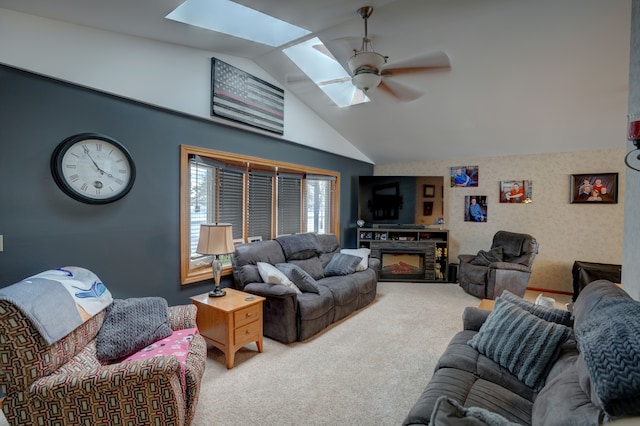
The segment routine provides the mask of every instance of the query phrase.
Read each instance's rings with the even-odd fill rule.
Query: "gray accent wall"
[[[171,304],[188,303],[188,297],[210,290],[211,281],[180,286],[179,241],[179,146],[185,144],[337,171],[341,173],[341,242],[343,247],[356,247],[355,223],[357,212],[357,176],[373,174],[373,165],[267,136],[135,102],[0,65],[0,235],[4,235],[4,251],[0,253],[0,288],[45,270],[70,265],[86,267],[98,275],[116,298],[162,296]],[[136,162],[137,175],[135,185],[125,198],[107,205],[89,205],[73,200],[62,192],[52,179],[49,162],[54,148],[67,137],[82,132],[102,133],[116,139],[127,147]],[[230,285],[230,278],[225,277],[222,285]]]

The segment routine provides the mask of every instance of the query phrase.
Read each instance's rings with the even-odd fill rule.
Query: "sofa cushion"
[[[571,312],[564,310],[535,304],[512,293],[507,290],[504,290],[499,297],[545,320],[571,327],[573,324]]]
[[[363,271],[367,269],[369,261],[370,249],[368,248],[360,248],[358,249],[344,249],[340,250],[340,254],[341,253],[357,256],[362,258],[361,262],[356,266],[356,271]]]
[[[144,298],[115,299],[107,309],[104,321],[96,337],[96,358],[102,362],[114,361],[128,356],[136,352],[158,340],[170,336],[173,332],[167,323],[168,313],[168,306],[166,300],[160,297],[142,297]]]
[[[640,370],[637,365],[640,360],[640,323],[636,320],[629,320],[640,318],[640,303],[626,296],[605,298],[587,319],[576,326],[576,336],[581,354],[583,355],[593,388],[605,412],[612,417],[640,415]]]
[[[316,235],[313,233],[300,233],[302,234],[288,235],[275,238],[275,239],[281,246],[287,260],[301,260],[310,258],[315,256],[319,256],[322,252],[322,249]]]
[[[324,269],[324,275],[328,277],[331,276],[340,276],[352,274],[356,271],[356,268],[363,259],[360,257],[342,253],[334,254],[329,263]]]
[[[559,346],[570,336],[571,331],[568,327],[543,320],[528,312],[504,300],[497,298],[495,304],[494,311],[489,315],[480,330],[467,344],[509,370],[528,386],[535,390],[539,390],[544,384],[544,380],[551,366],[552,362],[559,353]]]
[[[515,423],[511,422],[502,416],[498,414],[482,408],[476,407],[465,407],[454,399],[446,396],[442,396],[437,400],[430,419],[430,425],[436,426],[520,426],[519,423]]]
[[[274,266],[282,272],[303,292],[319,293],[319,288],[316,280],[305,271],[297,265],[290,263],[279,263]]]
[[[498,247],[490,250],[491,251],[480,250],[475,257],[470,263],[474,265],[483,266],[488,266],[492,263],[497,262],[503,262],[503,247]]]
[[[263,262],[258,262],[257,265],[259,273],[262,279],[265,283],[274,284],[278,284],[283,285],[292,289],[298,294],[300,294],[301,290],[282,272],[277,268],[269,263]]]
[[[317,280],[324,278],[324,269],[320,258],[316,257],[310,257],[312,258],[301,260],[289,260],[288,263],[294,264],[298,266],[303,270],[308,273],[311,277]]]

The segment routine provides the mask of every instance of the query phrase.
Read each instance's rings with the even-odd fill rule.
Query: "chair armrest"
[[[492,262],[488,267],[492,269],[510,270],[531,273],[531,268],[521,264],[516,263],[504,262]]]
[[[279,284],[259,283],[250,283],[245,285],[243,291],[257,295],[265,297],[280,297],[291,294],[295,296],[296,294],[295,290],[291,289],[291,288],[284,285]]]
[[[168,310],[168,324],[173,331],[197,327],[196,323],[197,309],[196,305],[192,304],[188,305],[169,306]]]
[[[123,389],[130,388],[139,385],[147,386],[151,382],[155,382],[159,388],[170,386],[173,379],[181,390],[181,367],[179,361],[174,356],[160,356],[143,360],[131,361],[108,365],[94,370],[69,373],[52,374],[35,381],[30,388],[31,392],[44,400],[56,400],[73,397],[86,397],[89,392],[98,392],[122,394],[125,399],[130,400],[130,394],[127,398]]]
[[[475,255],[465,254],[460,254],[459,256],[458,254],[458,258],[460,262],[461,263],[469,263],[476,257]]]
[[[463,330],[479,331],[481,327],[491,312],[490,310],[483,309],[476,307],[466,307],[462,314],[463,326]]]

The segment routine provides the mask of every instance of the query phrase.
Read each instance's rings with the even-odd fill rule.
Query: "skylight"
[[[282,50],[323,92],[329,96],[334,103],[340,107],[344,107],[370,101],[363,92],[355,88],[351,82],[350,76],[343,67],[335,58],[318,38],[316,37]]]
[[[187,0],[179,6],[164,18],[226,34],[275,47],[280,46],[304,36],[311,32],[255,10],[233,2],[229,0]]]

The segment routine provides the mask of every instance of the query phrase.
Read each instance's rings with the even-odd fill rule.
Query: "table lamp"
[[[223,296],[227,293],[219,287],[221,275],[222,267],[220,259],[220,255],[225,255],[235,251],[232,234],[232,225],[228,223],[215,223],[211,224],[201,224],[198,245],[196,251],[198,253],[208,255],[214,255],[212,263],[213,275],[215,283],[215,289],[209,293],[209,297],[219,297]]]

